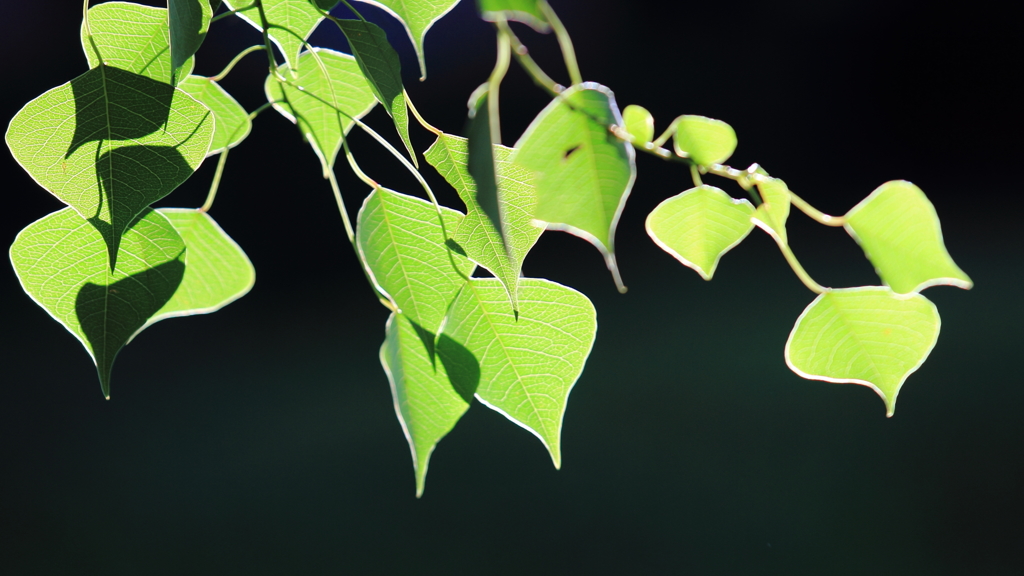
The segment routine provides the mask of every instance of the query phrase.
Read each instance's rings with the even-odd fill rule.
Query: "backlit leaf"
[[[265,91],[268,99],[281,114],[298,125],[299,129],[320,159],[325,176],[332,168],[344,137],[354,124],[353,118],[361,118],[372,109],[376,101],[354,58],[349,55],[325,49],[319,48],[312,53],[306,52],[301,55],[298,77],[292,80],[290,73],[282,68],[282,75],[289,80],[284,84],[273,75],[268,76],[265,83]]]
[[[477,0],[478,8],[483,19],[489,21],[496,21],[499,17],[511,21],[515,21],[527,24],[540,32],[546,32],[550,30],[550,25],[538,4],[538,0]]]
[[[379,288],[389,296],[404,316],[428,332],[437,333],[450,303],[474,267],[468,259],[458,254],[449,254],[435,208],[431,203],[379,187],[368,195],[358,214],[357,243],[372,278]],[[442,207],[446,228],[450,233],[457,228],[463,217],[462,213]],[[452,267],[453,260],[458,270]]]
[[[632,146],[612,136],[607,129],[611,125],[622,125],[623,121],[611,91],[599,84],[585,83],[570,88],[552,101],[533,121],[516,145],[517,151],[513,160],[532,172],[538,200],[534,218],[545,223],[549,229],[564,230],[588,240],[601,251],[621,290],[622,286],[614,256],[614,233],[621,213],[635,178],[635,153]]]
[[[622,111],[623,123],[624,128],[634,137],[636,142],[643,144],[651,142],[654,137],[654,119],[650,112],[646,109],[637,105],[629,105]]]
[[[265,15],[270,26],[268,33],[271,40],[278,46],[285,58],[288,66],[292,69],[302,69],[299,57],[305,42],[323,19],[319,10],[307,0],[262,0]],[[224,4],[230,9],[246,8],[236,14],[258,30],[263,31],[260,15],[252,0],[224,0]]]
[[[933,285],[951,285],[967,289],[973,286],[972,281],[954,262],[945,248],[938,217],[932,204],[918,187],[907,181],[893,181],[882,185],[847,213],[845,227],[850,235],[859,243],[885,284],[900,294],[916,292]]]
[[[208,0],[167,0],[167,6],[170,35],[171,67],[176,70],[196,53],[206,36],[212,16],[212,9]]]
[[[491,228],[497,233],[500,250],[505,253],[505,260],[511,261],[512,257],[509,250],[506,227],[504,223],[503,208],[498,188],[494,144],[496,139],[492,136],[490,112],[488,104],[489,90],[481,90],[489,85],[485,84],[474,93],[469,104],[469,115],[466,131],[466,168],[475,188],[474,203],[491,224]]]
[[[415,472],[417,497],[422,496],[430,457],[436,445],[455,425],[470,405],[475,389],[457,390],[449,380],[445,363],[439,362],[434,352],[434,334],[427,332],[401,314],[392,313],[386,325],[386,339],[380,350],[380,360],[389,379],[396,412],[410,447]],[[448,363],[459,361],[454,368],[462,374],[460,381],[466,383],[473,382],[473,370],[479,379],[479,367],[472,355],[449,341],[445,348],[451,352]]]
[[[704,185],[686,191],[662,202],[649,215],[646,221],[646,230],[655,243],[682,263],[695,270],[706,280],[711,279],[722,255],[741,242],[754,226],[750,220],[755,208],[746,200],[735,200],[719,188]]]
[[[786,225],[791,208],[791,200],[789,190],[784,181],[775,178],[771,178],[766,181],[757,181],[757,187],[763,203],[758,207],[753,218],[753,222],[782,244],[788,244],[788,237]]]
[[[166,9],[125,2],[109,2],[89,7],[89,26],[92,36],[92,43],[87,36],[84,24],[81,30],[83,48],[90,68],[99,67],[100,61],[96,53],[97,49],[105,64],[144,76],[163,83],[171,83],[174,69],[169,39],[168,13]],[[176,78],[182,78],[189,74],[194,64],[193,58],[186,58]]]
[[[6,137],[8,145],[17,160],[41,186],[72,207],[98,229],[107,243],[112,267],[116,264],[118,244],[122,234],[135,217],[151,204],[167,195],[192,174],[206,156],[214,131],[214,120],[211,111],[184,92],[150,78],[107,66],[98,66],[68,83],[47,92],[25,105],[11,122]]]
[[[731,126],[724,122],[706,117],[693,115],[685,115],[678,118],[674,138],[674,145],[677,155],[688,157],[698,164],[705,166],[723,162],[729,158],[735,150],[737,145],[737,138],[735,132]]]
[[[940,319],[934,304],[919,294],[901,298],[886,287],[861,287],[857,288],[832,290],[818,296],[800,315],[786,343],[785,357],[790,369],[805,378],[837,383],[853,383],[871,387],[885,401],[888,417],[893,415],[898,392],[906,378],[923,364],[936,342],[940,328]]]
[[[216,82],[208,78],[194,75],[189,76],[179,83],[178,88],[184,91],[203,104],[212,111],[215,118],[215,130],[208,156],[217,154],[228,148],[234,147],[247,137],[251,130],[252,124],[245,109],[228,93]]]
[[[121,242],[122,249],[116,272],[111,272],[104,239],[93,226],[69,207],[33,222],[19,233],[11,248],[11,260],[23,288],[27,294],[82,342],[96,364],[103,394],[109,399],[111,368],[119,350],[173,295],[181,282],[185,269],[185,244],[166,217],[149,209],[126,230]]]
[[[479,362],[478,384],[467,378],[462,372],[449,367],[448,376],[459,391],[475,387],[477,397],[485,404],[536,435],[546,446],[556,467],[561,465],[560,439],[563,418],[569,393],[581,373],[594,341],[597,327],[595,310],[588,298],[574,290],[547,280],[525,278],[520,281],[518,318],[509,308],[504,287],[495,279],[474,279],[457,295],[442,332],[451,339],[439,339],[437,354],[445,365],[456,364],[461,345]]]
[[[476,187],[467,170],[467,143],[465,138],[442,133],[432,146],[425,152],[424,157],[456,190],[467,207],[467,213],[455,234],[454,240],[465,250],[468,257],[494,274],[505,286],[514,309],[518,308],[517,289],[523,261],[543,231],[530,223],[536,198],[530,173],[510,160],[515,150],[495,144],[494,153],[498,175],[499,198],[502,203],[508,252],[504,248],[501,237],[490,219],[480,208],[476,200]]]
[[[358,0],[383,9],[401,21],[409,35],[410,39],[414,46],[418,57],[421,73],[421,80],[426,78],[426,72],[424,48],[424,42],[426,34],[430,27],[458,4],[459,0]]]

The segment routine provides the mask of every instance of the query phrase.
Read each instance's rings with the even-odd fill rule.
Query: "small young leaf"
[[[623,121],[611,91],[605,87],[594,83],[585,83],[570,88],[552,101],[533,121],[516,145],[518,151],[512,159],[533,173],[538,200],[534,218],[545,223],[549,229],[564,230],[588,240],[601,251],[621,290],[626,289],[621,285],[614,253],[614,233],[621,213],[635,178],[635,151],[629,144],[610,136],[607,126],[622,125]]]
[[[455,425],[470,406],[475,389],[459,390],[450,383],[444,362],[438,362],[434,352],[434,334],[427,332],[403,315],[393,313],[387,320],[385,341],[380,350],[380,360],[389,380],[396,413],[411,449],[415,473],[417,498],[422,496],[430,457],[436,445]],[[445,348],[461,362],[456,369],[461,372],[461,382],[473,382],[473,369],[479,379],[479,367],[474,357],[456,344],[449,342]]]
[[[791,208],[790,192],[784,181],[771,177],[767,182],[757,182],[757,187],[763,203],[758,207],[753,217],[754,223],[772,236],[782,244],[788,244],[788,237],[786,225]]]
[[[699,165],[705,166],[723,162],[729,158],[735,150],[737,145],[737,138],[735,132],[731,126],[724,122],[706,117],[693,115],[685,115],[678,118],[674,138],[675,154],[688,157]]]
[[[755,208],[746,200],[735,200],[719,188],[704,185],[686,191],[662,202],[649,215],[646,221],[647,232],[657,245],[688,267],[693,268],[706,280],[711,279],[722,255],[740,243],[749,233],[753,226],[751,218]]]
[[[530,173],[510,160],[515,150],[504,146],[494,145],[494,154],[498,177],[499,199],[502,205],[507,243],[504,247],[499,232],[477,203],[475,183],[468,173],[467,139],[442,133],[433,145],[424,153],[424,157],[456,190],[467,207],[467,213],[455,234],[455,240],[465,251],[469,258],[487,269],[499,279],[507,290],[513,309],[518,309],[517,289],[524,259],[544,230],[531,224],[536,198]]]
[[[173,190],[196,170],[206,155],[215,130],[212,112],[183,91],[150,78],[107,66],[101,65],[29,102],[12,120],[6,135],[7,143],[18,162],[39,184],[73,208],[100,231],[108,246],[111,267],[115,266],[121,235],[138,214]]]
[[[409,35],[418,57],[422,80],[426,79],[424,44],[426,34],[433,24],[454,8],[460,0],[358,0],[379,7],[390,13],[402,23]]]
[[[291,81],[289,71],[282,67],[281,72],[289,83],[283,83],[273,75],[268,76],[265,83],[265,91],[268,99],[281,114],[298,125],[300,131],[320,159],[325,177],[332,168],[345,136],[354,124],[354,118],[361,118],[369,112],[377,102],[353,56],[325,49],[319,48],[312,52],[306,52],[301,55],[298,77]]]
[[[561,466],[560,435],[568,396],[581,372],[592,347],[597,327],[595,310],[589,299],[579,292],[547,280],[523,278],[520,283],[520,309],[518,317],[509,309],[504,287],[495,279],[474,279],[462,289],[452,306],[442,333],[450,338],[438,340],[437,353],[446,366],[458,364],[466,349],[479,363],[478,382],[463,380],[468,372],[448,368],[448,375],[458,390],[475,389],[477,397],[485,404],[536,435],[548,449],[556,468]]]
[[[637,105],[629,105],[622,111],[623,123],[624,128],[635,138],[636,142],[644,144],[649,143],[654,139],[654,119],[650,112],[646,109]]]
[[[180,285],[170,300],[148,320],[146,326],[167,318],[212,313],[247,294],[255,283],[255,271],[247,256],[234,240],[230,238],[208,214],[192,209],[162,208],[157,210],[168,219],[184,241],[187,250],[185,260],[186,268]]]
[[[450,254],[445,242],[435,207],[429,202],[382,188],[370,192],[360,209],[357,222],[357,245],[372,279],[380,289],[390,297],[402,314],[428,332],[437,333],[450,303],[474,268],[471,262],[463,256],[454,253]],[[454,210],[442,208],[447,231],[456,230],[464,215]],[[452,267],[453,260],[458,270]]]
[[[953,262],[944,245],[939,220],[933,205],[918,187],[907,181],[892,181],[882,185],[847,213],[845,229],[861,246],[885,284],[900,294],[916,292],[935,285],[951,285],[966,289],[973,287],[972,280]]]
[[[234,147],[247,137],[251,130],[252,124],[245,109],[228,93],[216,82],[209,78],[193,75],[186,78],[179,83],[178,88],[187,93],[210,109],[215,117],[215,130],[208,156],[216,155],[226,149]]]
[[[549,32],[550,24],[538,5],[538,0],[477,0],[478,8],[483,19],[492,22],[500,18],[507,20],[520,22],[530,26],[539,32]]]
[[[104,396],[109,398],[111,369],[118,351],[173,295],[181,282],[185,269],[185,244],[166,217],[149,209],[135,220],[125,232],[121,242],[124,248],[116,272],[112,272],[103,238],[92,225],[69,207],[33,222],[19,233],[11,248],[11,260],[23,288],[28,295],[81,341],[95,362]]]
[[[795,373],[805,378],[837,383],[853,383],[870,387],[885,401],[888,417],[893,415],[897,396],[904,380],[921,366],[934,346],[940,330],[940,319],[934,304],[919,294],[901,298],[886,287],[862,287],[832,290],[818,296],[798,318],[785,347],[786,362]]]
[[[408,130],[408,112],[403,90],[400,61],[397,54],[389,43],[384,31],[374,24],[359,20],[339,20],[338,24],[348,40],[351,49],[360,68],[375,96],[392,118],[400,137],[405,145],[415,166],[417,164],[416,155],[411,143]]]
[[[301,70],[299,55],[305,42],[323,19],[319,10],[307,0],[261,0],[268,23],[272,26],[268,31],[269,38],[278,46],[285,58],[288,66],[294,70]],[[263,31],[260,14],[253,0],[224,0],[224,4],[230,9],[245,8],[236,14],[257,29]]]
[[[168,21],[170,32],[170,41],[171,63],[172,69],[177,70],[190,58],[196,53],[206,36],[212,16],[212,10],[208,0],[167,0]]]
[[[163,83],[171,83],[173,78],[182,78],[189,74],[194,63],[193,58],[187,58],[181,65],[183,69],[175,77],[169,40],[168,13],[165,9],[124,2],[108,2],[90,7],[88,14],[92,41],[87,37],[84,22],[81,31],[81,39],[90,69],[100,65],[97,49],[105,64],[144,76]]]

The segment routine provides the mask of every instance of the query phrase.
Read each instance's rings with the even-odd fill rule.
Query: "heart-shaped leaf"
[[[184,91],[203,104],[213,112],[215,119],[215,130],[208,156],[214,155],[237,145],[246,138],[251,130],[252,123],[245,109],[228,93],[216,82],[208,78],[194,75],[189,76],[179,83],[178,88]]]
[[[951,285],[966,289],[973,287],[972,281],[954,262],[945,247],[937,214],[932,204],[918,187],[907,181],[893,181],[884,184],[847,213],[845,229],[861,246],[885,284],[900,294],[916,292],[935,285]]]
[[[885,287],[861,287],[857,288],[832,290],[819,295],[798,318],[785,346],[785,356],[788,366],[801,377],[837,383],[853,383],[870,387],[884,400],[888,417],[893,415],[898,393],[906,378],[923,364],[936,342],[940,328],[940,319],[935,305],[919,294],[901,298]]]
[[[11,248],[11,260],[23,288],[28,295],[81,341],[95,362],[104,396],[109,398],[111,369],[118,352],[175,293],[185,272],[185,244],[170,222],[159,212],[148,210],[130,224],[121,241],[123,249],[116,271],[111,271],[104,239],[91,224],[69,207],[34,222],[19,233]]]
[[[735,200],[719,188],[704,185],[686,191],[662,202],[649,215],[646,221],[647,232],[655,243],[682,263],[695,270],[706,280],[711,279],[722,255],[740,243],[749,233],[753,226],[751,218],[755,208],[746,200]]]
[[[425,36],[430,27],[458,4],[459,0],[358,0],[383,9],[401,21],[409,35],[417,54],[421,72],[421,80],[426,80],[426,71],[424,47]]]
[[[679,117],[676,122],[676,131],[674,137],[674,145],[677,155],[688,157],[697,164],[704,166],[721,163],[728,159],[736,149],[737,139],[735,132],[730,125],[722,121],[695,115],[685,115]]]
[[[637,105],[629,105],[622,111],[623,123],[624,128],[634,137],[636,142],[643,144],[650,143],[654,137],[654,120],[652,114],[646,109]]]
[[[163,83],[172,83],[172,79],[186,77],[190,72],[194,63],[193,58],[186,58],[176,65],[172,59],[168,20],[168,10],[126,2],[108,2],[90,7],[88,13],[91,42],[84,24],[81,31],[83,47],[90,69],[100,65],[99,51],[105,64],[144,76]],[[174,76],[174,69],[182,67],[178,74]]]

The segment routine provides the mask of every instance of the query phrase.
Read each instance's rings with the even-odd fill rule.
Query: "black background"
[[[977,283],[970,293],[944,286],[927,290],[942,314],[942,334],[930,358],[902,389],[895,418],[885,419],[882,401],[868,388],[801,380],[786,368],[781,352],[792,323],[813,296],[796,280],[767,236],[757,231],[725,258],[709,284],[649,242],[642,221],[657,202],[690,186],[687,170],[645,156],[619,229],[619,260],[630,293],[618,295],[596,249],[566,234],[547,233],[526,262],[525,272],[579,288],[596,302],[600,326],[597,342],[564,417],[563,470],[555,471],[539,441],[495,413],[476,404],[433,454],[425,497],[416,501],[409,454],[377,356],[386,316],[361,277],[315,157],[289,123],[271,111],[258,118],[251,137],[232,153],[213,215],[250,255],[259,276],[251,294],[213,315],[161,322],[124,349],[114,370],[111,401],[103,401],[91,362],[79,343],[25,296],[11,270],[0,274],[2,321],[0,427],[0,572],[11,574],[1018,574],[1024,565],[1024,382],[1020,375],[1022,261],[1020,236],[1020,14],[982,2],[950,4],[904,1],[659,2],[651,0],[551,0],[572,34],[585,78],[611,86],[621,107],[634,102],[650,108],[662,129],[677,113],[701,114],[729,121],[740,135],[735,167],[758,161],[823,211],[841,214],[886,180],[905,178],[921,186],[936,206],[950,253]],[[5,1],[0,9],[0,41],[5,63],[0,115],[6,121],[27,101],[86,70],[78,38],[81,5],[73,0]],[[377,9],[365,8],[399,46],[410,95],[432,123],[449,132],[462,132],[467,97],[493,65],[494,34],[465,0],[427,35],[428,80],[420,84],[406,34]],[[859,248],[841,230],[825,229],[794,213],[790,233],[796,253],[819,282],[836,287],[878,283]],[[61,205],[3,153],[1,241]],[[514,65],[503,88],[505,142],[510,145],[547,100]],[[261,39],[245,22],[230,19],[216,23],[198,57],[197,73],[214,74],[240,49]],[[414,182],[367,137],[354,133],[351,144],[369,174],[391,188],[418,195]],[[259,54],[248,57],[223,84],[250,110],[260,105],[267,61]],[[216,162],[210,161],[161,205],[201,205]],[[539,62],[567,83],[554,39],[516,26]],[[340,161],[338,175],[353,213],[367,192]],[[344,50],[344,40],[324,24],[312,42]],[[368,121],[395,142],[387,116],[378,107]],[[430,134],[412,127],[419,150],[430,144]],[[442,200],[458,206],[454,191],[444,190]]]

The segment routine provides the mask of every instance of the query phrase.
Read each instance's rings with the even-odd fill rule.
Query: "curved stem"
[[[341,0],[342,3],[362,21],[364,22],[368,21],[346,0]],[[332,20],[335,19],[325,12],[325,11],[321,10],[321,13],[327,15],[324,17],[330,17]],[[320,8],[314,4],[313,4],[315,8]]]
[[[826,214],[818,210],[797,195],[790,191],[790,199],[792,204],[814,220],[827,226],[838,227],[844,226],[846,222],[845,216],[834,216]]]
[[[809,275],[799,262],[789,246],[776,237],[776,241],[785,258],[797,276],[806,287],[816,294],[821,294],[831,290],[819,284]]]
[[[277,67],[278,66],[274,58],[272,46],[269,34],[270,23],[267,20],[262,0],[254,0],[254,4],[258,11],[261,23],[262,33],[267,54],[270,74],[278,75]]]
[[[210,80],[218,82],[228,75],[241,59],[247,55],[256,51],[266,49],[266,46],[262,45],[254,45],[244,50],[235,56],[221,72],[214,76],[209,77]]]
[[[703,184],[701,177],[700,170],[696,164],[691,164],[690,167],[691,176],[695,186],[702,186]]]
[[[578,65],[570,36],[564,26],[546,0],[539,0],[538,5],[544,15],[548,20],[557,37],[570,78],[573,85],[582,83],[582,77]]]
[[[529,55],[528,49],[513,32],[504,19],[500,19],[496,24],[500,30],[504,31],[507,35],[511,44],[512,53],[516,60],[532,79],[535,84],[550,94],[551,96],[556,97],[564,91],[565,87],[559,84],[543,71],[543,70]]]
[[[236,9],[227,11],[215,16],[211,20],[211,24],[221,19],[226,18],[243,11],[253,8],[256,4],[255,3]]]
[[[403,88],[403,95],[410,110],[414,116],[423,128],[439,136],[443,134],[441,130],[429,124],[420,114],[413,104],[406,91]]]
[[[224,148],[220,153],[222,157],[219,158],[217,168],[209,190],[207,198],[203,205],[199,210],[201,212],[207,212],[211,209],[217,194],[227,159],[229,148]]]
[[[511,53],[510,40],[506,33],[499,28],[496,63],[488,80],[488,96],[487,100],[489,127],[492,144],[501,144],[501,134],[499,104],[499,95],[500,85],[509,67]],[[504,18],[499,18],[499,22],[504,22]]]

